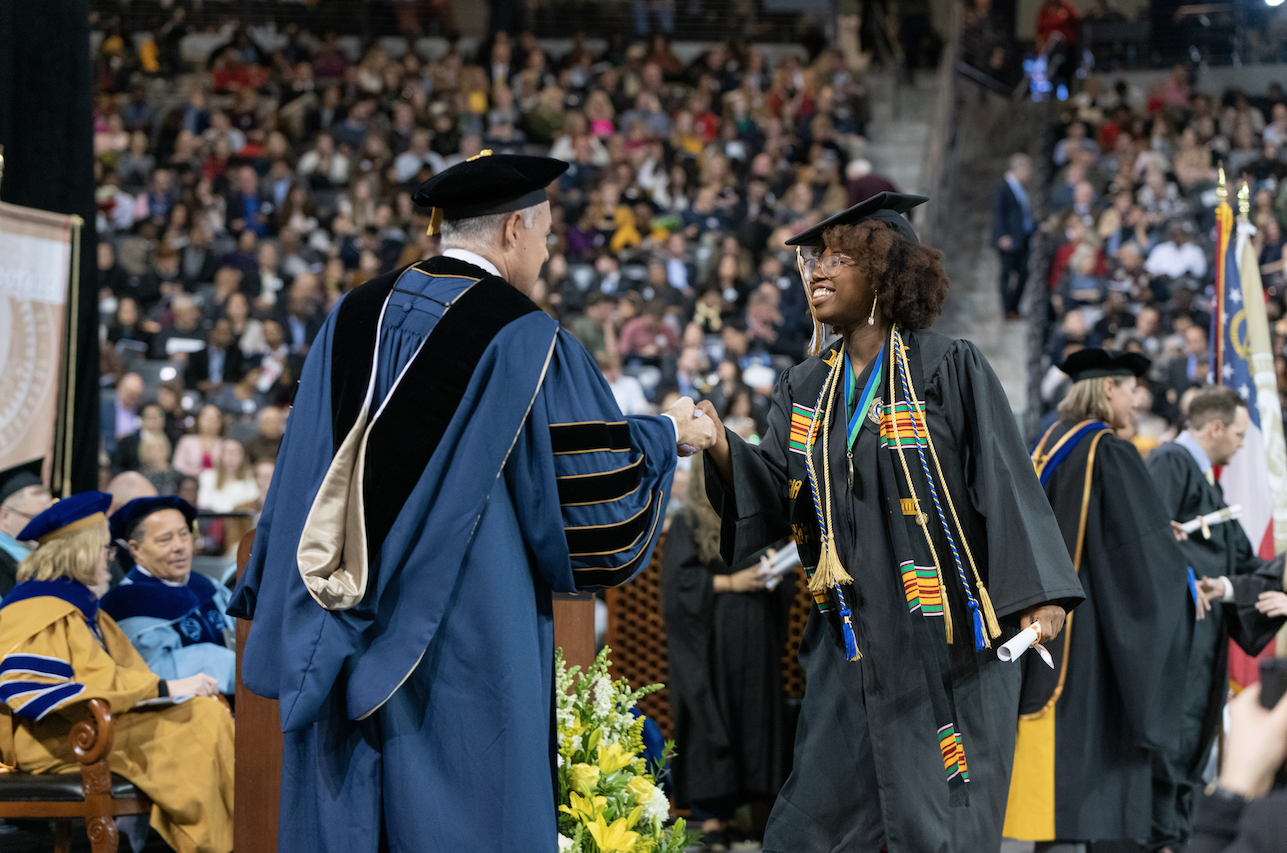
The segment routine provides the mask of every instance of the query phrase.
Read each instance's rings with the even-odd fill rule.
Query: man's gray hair
[[[463,248],[480,247],[490,247],[494,242],[496,233],[500,230],[513,211],[450,221],[444,220],[440,226],[440,237],[442,246]],[[521,209],[523,225],[528,229],[534,227],[540,208],[540,204]]]
[[[1015,172],[1026,167],[1030,169],[1033,163],[1031,158],[1027,154],[1019,153],[1015,153],[1010,156],[1007,167],[1010,172]]]

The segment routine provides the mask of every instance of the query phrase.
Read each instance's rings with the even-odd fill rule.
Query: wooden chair
[[[55,827],[55,853],[71,853],[71,819],[80,817],[86,821],[86,831],[93,853],[115,853],[120,842],[114,817],[149,813],[152,805],[150,799],[127,780],[110,772],[108,760],[114,741],[114,724],[109,704],[102,699],[88,699],[86,704],[92,719],[75,723],[69,734],[70,746],[80,765],[80,775],[70,773],[50,774],[0,773],[0,818],[53,819]],[[13,718],[5,711],[0,713],[0,725],[10,726]]]

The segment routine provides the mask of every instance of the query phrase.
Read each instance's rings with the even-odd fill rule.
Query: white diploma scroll
[[[1185,532],[1191,534],[1203,529],[1204,538],[1210,539],[1209,527],[1235,520],[1241,515],[1242,509],[1241,505],[1235,504],[1205,515],[1197,517],[1181,525]]]
[[[1042,659],[1049,667],[1054,668],[1053,660],[1047,650],[1036,642],[1041,634],[1036,627],[1030,626],[1002,645],[997,648],[997,658],[1003,662],[1011,662],[1016,661],[1030,648],[1035,648]]]
[[[797,548],[792,545],[788,545],[769,556],[762,558],[758,575],[766,579],[766,588],[771,591],[780,583],[783,577],[793,571],[801,565]]]

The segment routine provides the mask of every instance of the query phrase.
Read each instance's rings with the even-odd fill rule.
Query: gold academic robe
[[[0,609],[0,694],[7,707],[0,720],[0,773],[15,767],[26,773],[77,773],[80,766],[67,741],[73,723],[89,718],[86,699],[99,698],[109,702],[115,725],[115,741],[109,760],[111,771],[129,780],[153,800],[150,822],[167,844],[180,853],[223,853],[232,849],[234,740],[232,716],[216,699],[197,697],[176,705],[134,709],[139,702],[157,697],[160,679],[150,670],[112,618],[99,610],[94,616],[101,644],[77,606],[59,597],[44,595],[17,601]]]

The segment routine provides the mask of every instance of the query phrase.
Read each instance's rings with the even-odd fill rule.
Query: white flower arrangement
[[[633,691],[624,679],[612,681],[607,674],[609,649],[604,648],[586,674],[579,675],[579,667],[567,668],[560,649],[557,653],[555,679],[559,790],[558,853],[680,853],[698,838],[680,818],[668,826],[669,800],[656,782],[656,775],[673,754],[673,742],[666,743],[660,767],[649,767],[643,755],[642,733],[645,720],[630,713],[640,697],[663,688],[659,683]]]

